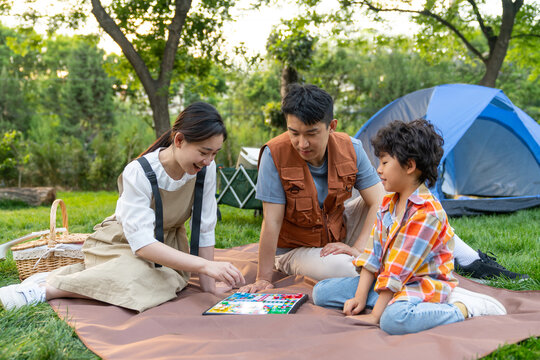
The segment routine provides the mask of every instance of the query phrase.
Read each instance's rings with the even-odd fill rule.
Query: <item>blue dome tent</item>
[[[427,119],[440,131],[444,139],[444,154],[439,167],[439,180],[431,190],[441,201],[447,213],[451,216],[509,212],[540,205],[540,125],[524,112],[513,104],[501,90],[482,86],[462,84],[448,84],[412,92],[390,103],[380,110],[362,126],[355,136],[362,141],[365,150],[374,166],[378,166],[378,160],[374,155],[370,140],[380,128],[394,120],[410,121],[420,118]]]

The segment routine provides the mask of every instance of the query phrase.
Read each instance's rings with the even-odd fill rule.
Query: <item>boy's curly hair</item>
[[[421,183],[425,182],[429,188],[435,184],[438,176],[437,168],[443,155],[443,151],[442,147],[444,143],[442,136],[438,134],[433,125],[429,122],[423,119],[419,119],[408,123],[398,120],[392,122],[378,131],[375,137],[371,140],[376,156],[379,157],[382,153],[386,153],[397,159],[401,166],[406,166],[409,159],[413,159],[416,163],[416,167],[422,172],[418,180]]]

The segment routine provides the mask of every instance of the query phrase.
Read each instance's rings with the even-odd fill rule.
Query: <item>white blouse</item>
[[[127,240],[134,253],[141,248],[157,241],[154,236],[155,218],[155,212],[150,206],[152,198],[151,185],[138,161],[132,161],[125,168],[122,175],[123,191],[117,202],[115,214],[117,220],[121,223]],[[214,161],[207,167],[204,185],[200,230],[199,247],[215,246],[215,235],[214,231],[217,220],[217,204],[215,196],[216,190],[216,165]],[[185,173],[181,179],[177,180],[172,179],[166,172],[158,158],[159,149],[144,156],[148,161],[156,174],[158,187],[168,191],[175,191],[179,189],[196,176]]]

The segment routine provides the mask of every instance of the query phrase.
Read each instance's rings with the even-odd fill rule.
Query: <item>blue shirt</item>
[[[256,198],[262,201],[271,203],[282,204],[286,204],[286,196],[269,148],[266,147],[261,158],[258,174],[256,193]],[[380,181],[379,177],[370,162],[363,148],[361,141],[351,137],[351,140],[356,153],[358,171],[356,175],[355,189],[362,190],[368,188],[376,184]],[[319,167],[315,167],[308,163],[307,164],[312,176],[317,192],[319,205],[322,207],[328,193],[328,168],[327,159],[325,158],[323,165]]]

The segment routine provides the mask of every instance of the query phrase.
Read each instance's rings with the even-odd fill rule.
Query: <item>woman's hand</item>
[[[239,287],[245,284],[245,280],[241,272],[234,266],[230,262],[207,261],[201,272],[215,279],[215,280],[223,282],[226,285],[232,288]]]
[[[343,312],[346,315],[354,315],[358,314],[362,311],[363,311],[366,305],[366,299],[360,299],[356,297],[355,297],[348,300],[344,303]]]
[[[330,255],[345,254],[356,257],[361,254],[360,253],[357,249],[346,244],[341,242],[332,242],[334,243],[329,243],[324,246],[321,250],[320,255],[322,257]]]

